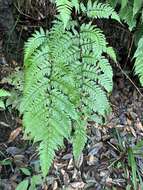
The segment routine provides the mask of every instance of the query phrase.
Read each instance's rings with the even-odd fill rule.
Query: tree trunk
[[[14,25],[15,23],[12,11],[12,0],[0,0],[0,54],[3,54],[4,53],[3,42],[8,48],[9,50],[11,47],[13,52],[13,47],[17,47],[16,46],[18,40],[16,39],[18,39],[16,34],[14,30]]]

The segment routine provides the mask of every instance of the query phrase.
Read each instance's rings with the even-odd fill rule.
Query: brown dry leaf
[[[57,181],[54,181],[53,188],[53,190],[57,190],[58,189],[58,185]]]
[[[44,190],[48,190],[48,187],[45,183],[42,189]]]
[[[17,128],[11,132],[10,136],[8,140],[9,143],[15,140],[15,138],[19,135],[22,130],[22,129],[23,128],[19,127]]]
[[[93,155],[89,155],[87,161],[88,166],[89,165],[93,165],[97,163],[98,159],[98,158]]]
[[[106,184],[111,185],[113,183],[113,179],[109,177],[106,179]]]
[[[73,158],[71,158],[68,164],[67,168],[68,170],[73,168]]]
[[[12,66],[15,67],[19,65],[15,60],[12,60]]]
[[[143,131],[143,127],[142,123],[138,120],[136,124],[136,126],[139,130]]]
[[[72,176],[72,179],[77,179],[78,171],[76,168],[74,168]]]
[[[127,119],[127,123],[130,127],[132,123],[132,122],[128,117]]]
[[[130,130],[134,137],[137,138],[136,132],[135,131],[133,127],[130,127]]]
[[[25,158],[25,156],[23,155],[15,155],[13,161],[17,167],[26,167],[27,165]]]
[[[84,182],[74,182],[69,185],[75,190],[79,190],[78,189],[84,188],[85,184]]]
[[[69,176],[65,171],[64,169],[61,169],[61,172],[63,176],[63,181],[65,185],[68,185],[70,181]]]

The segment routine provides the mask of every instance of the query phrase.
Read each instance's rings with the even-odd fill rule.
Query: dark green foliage
[[[134,35],[134,44],[135,44],[137,48],[134,55],[135,60],[135,64],[134,66],[135,70],[135,74],[137,74],[140,80],[141,85],[143,86],[143,62],[142,64],[143,56],[143,1],[141,0],[107,0],[114,8],[118,5],[117,4],[121,5],[119,13],[120,18],[129,26],[130,31],[132,31]]]

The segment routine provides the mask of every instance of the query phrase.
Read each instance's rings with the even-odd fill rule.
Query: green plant
[[[143,149],[143,141],[141,140],[139,141],[135,144],[131,146],[129,146],[131,143],[129,139],[131,138],[123,139],[120,135],[119,131],[116,129],[115,128],[115,133],[113,132],[114,137],[116,138],[118,143],[117,143],[116,147],[118,151],[119,152],[120,152],[119,158],[116,158],[112,163],[110,166],[112,166],[116,167],[115,164],[120,166],[125,169],[125,173],[128,173],[128,178],[130,175],[131,181],[131,183],[127,185],[126,189],[128,190],[132,189],[137,190],[140,186],[140,189],[143,189],[142,173],[143,173],[142,169],[138,161],[143,158],[142,147]],[[127,171],[129,172],[126,172]]]
[[[5,109],[5,105],[4,101],[7,97],[11,95],[9,92],[3,89],[0,89],[0,108]]]
[[[142,49],[143,45],[143,1],[141,0],[140,1],[134,0],[108,0],[104,1],[107,2],[106,4],[98,3],[98,1],[95,1],[92,5],[91,1],[88,1],[88,6],[86,10],[83,9],[87,14],[88,17],[92,17],[94,14],[94,18],[100,18],[100,16],[105,18],[113,17],[115,19],[119,21],[118,16],[114,11],[115,8],[119,5],[120,5],[119,13],[120,19],[126,23],[129,27],[129,29],[133,34],[134,43],[137,47],[137,49],[134,54],[135,62],[134,69],[135,67],[135,74],[139,77],[141,85],[143,86],[143,64],[142,57],[143,53]],[[79,4],[77,0],[71,0],[73,1],[65,0],[56,0],[55,2],[58,8],[58,11],[64,24],[65,28],[70,18],[70,14],[73,7],[74,7],[77,12],[79,11]],[[112,5],[114,9],[111,8],[108,4]]]
[[[23,86],[24,75],[22,70],[18,70],[20,69],[18,67],[14,72],[2,80],[3,83],[6,83],[10,85],[11,86],[12,86],[11,90],[10,94],[11,92],[11,96],[8,97],[6,101],[6,105],[7,107],[10,106],[15,109],[19,110],[21,99],[22,98]]]
[[[36,190],[37,186],[38,186],[43,183],[42,176],[40,175],[35,175],[31,176],[31,173],[29,169],[27,168],[20,168],[21,171],[26,177],[27,175],[26,179],[23,180],[17,185],[16,190]]]
[[[129,26],[129,28],[133,35],[133,41],[135,45],[137,48],[134,55],[135,63],[134,67],[135,69],[135,74],[139,77],[141,85],[143,86],[143,50],[142,52],[143,44],[143,1],[141,0],[140,1],[134,0],[108,0],[105,2],[108,2],[115,8],[118,6],[116,5],[120,5],[119,14],[120,18]]]
[[[75,20],[71,20],[66,24],[63,18],[61,21],[61,15],[66,13],[61,12],[59,16],[55,19],[54,24],[51,30],[46,32],[41,28],[40,31],[35,32],[25,45],[25,56],[24,60],[25,70],[23,99],[21,103],[21,112],[23,115],[23,124],[25,128],[25,133],[36,142],[40,142],[39,149],[42,173],[46,176],[53,160],[56,152],[59,148],[63,146],[63,140],[66,139],[73,143],[73,152],[75,159],[77,159],[84,147],[87,140],[86,133],[87,122],[90,120],[98,122],[102,122],[103,119],[110,110],[109,102],[107,97],[112,90],[112,69],[105,55],[107,54],[116,61],[116,57],[112,48],[108,44],[102,31],[96,26],[92,25],[91,20],[88,24],[82,23],[81,14],[89,16],[92,20],[95,18],[111,18],[119,20],[118,16],[110,6],[101,4],[93,3],[90,1],[85,5],[81,3]]]
[[[136,73],[139,77],[141,85],[143,86],[143,36],[142,36],[139,41],[138,44],[137,48],[134,55],[135,61],[135,66],[134,64],[135,70],[135,75]]]

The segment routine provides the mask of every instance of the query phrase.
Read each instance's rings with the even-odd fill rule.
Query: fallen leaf
[[[130,127],[130,130],[134,137],[137,138],[136,132],[135,131],[133,127]]]
[[[17,128],[11,132],[10,136],[8,140],[8,144],[9,143],[15,140],[15,138],[19,135],[22,130],[22,129],[23,128],[19,127]]]
[[[84,182],[74,182],[69,185],[74,189],[77,190],[80,188],[84,188],[85,184]]]
[[[54,181],[53,188],[53,190],[57,190],[58,189],[58,185],[57,181]]]
[[[131,126],[132,122],[129,118],[127,118],[127,122],[128,126]]]
[[[141,120],[137,120],[136,126],[139,130],[143,131],[143,126],[141,122],[139,121]]]

